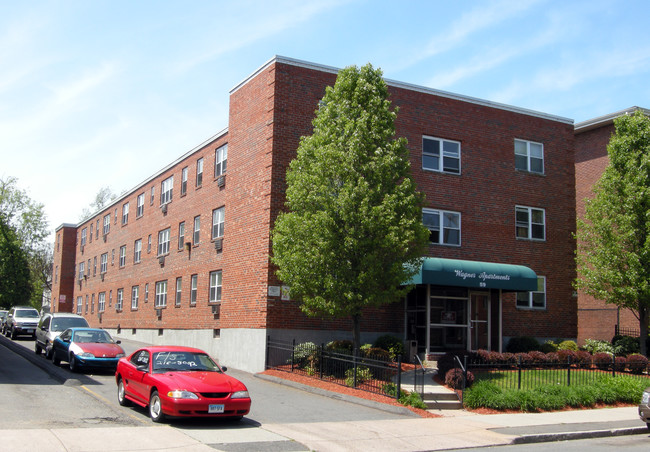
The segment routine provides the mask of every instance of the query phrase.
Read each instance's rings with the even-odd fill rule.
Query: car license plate
[[[29,334],[33,334],[34,330],[32,329],[28,329],[25,331]]]
[[[208,413],[223,413],[224,411],[224,405],[222,404],[212,404],[210,405],[209,406]]]

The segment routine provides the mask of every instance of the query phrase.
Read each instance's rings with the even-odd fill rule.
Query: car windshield
[[[73,318],[75,317],[69,318],[64,317],[62,318],[53,318],[52,322],[52,326],[51,331],[63,331],[66,329],[74,327],[87,327],[88,325],[87,321],[82,318]]]
[[[16,312],[15,316],[17,317],[34,318],[38,318],[39,316],[38,312],[35,310],[24,309],[26,310],[16,310]]]
[[[79,343],[113,343],[113,340],[107,332],[100,330],[89,330],[87,331],[76,331],[74,334],[74,342]]]
[[[153,372],[181,371],[207,371],[220,372],[221,370],[211,358],[206,353],[198,353],[183,351],[167,351],[154,353],[153,358]]]

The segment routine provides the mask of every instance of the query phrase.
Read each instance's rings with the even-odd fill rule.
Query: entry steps
[[[408,391],[415,391],[419,393],[423,396],[423,400],[429,410],[462,410],[463,406],[456,392],[436,382],[433,378],[437,373],[437,369],[432,367],[426,367],[423,374],[422,368],[402,374],[401,387]]]

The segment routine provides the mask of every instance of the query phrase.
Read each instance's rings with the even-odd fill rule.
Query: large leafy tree
[[[398,300],[410,289],[401,285],[416,273],[427,245],[429,232],[421,222],[422,196],[418,193],[410,176],[409,152],[405,138],[395,139],[396,110],[391,110],[387,87],[382,77],[382,72],[369,64],[360,68],[353,66],[340,71],[334,87],[328,87],[313,121],[313,135],[301,138],[296,158],[291,162],[287,177],[286,197],[289,211],[278,216],[272,233],[273,253],[272,262],[277,265],[279,278],[290,286],[292,298],[301,300],[301,309],[310,316],[350,317],[353,322],[353,342],[357,351],[360,344],[360,327],[363,309],[368,306],[378,306]]]
[[[21,247],[15,231],[7,224],[2,215],[0,215],[0,308],[7,309],[15,305],[25,305],[30,303],[33,292],[28,256]]]
[[[110,187],[106,186],[100,188],[96,195],[94,199],[88,207],[83,208],[80,217],[81,221],[85,220],[97,212],[101,210],[117,197],[117,195],[113,193]]]
[[[577,257],[579,276],[576,285],[588,294],[612,304],[632,310],[639,320],[641,353],[647,354],[645,339],[648,335],[648,322],[650,306],[650,119],[638,109],[634,114],[622,116],[615,120],[615,133],[611,138],[607,148],[609,159],[609,164],[594,189],[595,197],[587,202],[584,220],[578,220],[577,238],[578,242]]]

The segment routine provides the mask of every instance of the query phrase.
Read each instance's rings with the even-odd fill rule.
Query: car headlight
[[[641,403],[646,405],[650,404],[650,392],[646,392],[648,391],[644,392],[643,393]]]
[[[243,390],[245,391],[237,391],[233,393],[232,392],[231,399],[233,399],[250,398],[247,390]]]
[[[120,359],[119,358],[125,357],[125,354],[123,353],[119,353],[121,354],[117,354],[116,357],[116,358]]]
[[[84,352],[78,355],[81,358],[95,358],[95,357],[92,353],[86,352]]]
[[[167,396],[174,399],[194,399],[194,400],[198,399],[198,395],[192,392],[184,390],[174,390],[169,392],[168,391]]]

